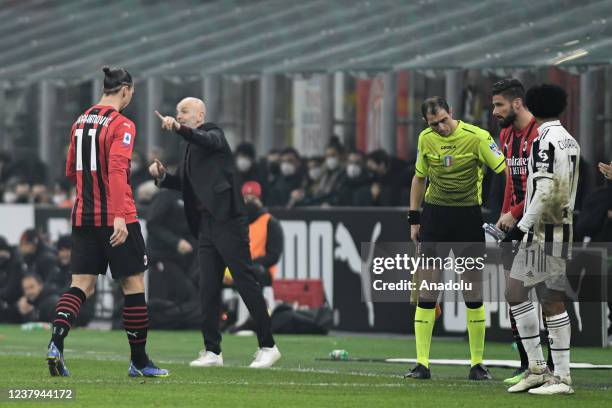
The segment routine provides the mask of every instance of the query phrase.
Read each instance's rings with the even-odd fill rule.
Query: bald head
[[[176,108],[177,112],[176,117],[177,121],[182,125],[194,128],[201,126],[205,122],[206,112],[206,104],[200,99],[192,97],[186,97],[178,103]]]

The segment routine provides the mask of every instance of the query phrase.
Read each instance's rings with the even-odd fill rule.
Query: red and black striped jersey
[[[135,124],[110,106],[95,105],[80,115],[72,126],[71,137],[66,166],[66,175],[76,186],[77,193],[71,216],[73,226],[112,226],[115,216],[125,218],[126,223],[136,222],[137,215],[132,192],[129,182],[131,157],[136,133]]]
[[[502,213],[511,212],[515,219],[521,219],[523,212],[526,188],[527,184],[527,164],[533,141],[538,135],[536,123],[534,117],[524,129],[516,131],[512,125],[500,131],[500,142],[502,150],[506,158],[507,169],[507,173]]]

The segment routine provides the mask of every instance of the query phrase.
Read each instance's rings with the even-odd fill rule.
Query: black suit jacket
[[[210,213],[216,221],[225,221],[246,214],[243,200],[235,166],[233,154],[221,128],[212,123],[206,123],[196,129],[183,126],[176,132],[185,139],[180,144],[180,160],[178,174],[174,175],[168,173],[158,186],[182,191],[185,207],[185,212],[191,233],[197,238],[199,229],[201,215],[203,211]]]

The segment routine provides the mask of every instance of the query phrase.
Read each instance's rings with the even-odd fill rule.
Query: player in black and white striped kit
[[[523,218],[506,237],[505,242],[522,241],[513,263],[507,288],[506,296],[516,321],[517,328],[529,359],[529,367],[526,375],[520,382],[509,388],[508,392],[521,392],[529,390],[532,395],[574,394],[569,368],[571,327],[569,317],[565,309],[566,269],[566,260],[571,257],[572,219],[578,181],[578,168],[580,153],[579,145],[558,120],[567,103],[567,94],[559,86],[546,84],[531,88],[526,94],[526,105],[535,117],[539,136],[534,140],[528,163],[527,189]],[[547,367],[540,343],[538,314],[528,296],[530,289],[542,282],[546,289],[537,293],[548,325],[550,346],[554,365],[554,376]],[[507,257],[509,252],[504,248]]]

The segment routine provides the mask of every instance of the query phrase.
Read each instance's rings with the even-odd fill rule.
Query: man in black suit
[[[177,106],[176,118],[155,113],[160,118],[163,129],[173,131],[182,137],[180,149],[180,165],[176,175],[167,173],[165,167],[157,160],[148,168],[159,186],[182,191],[185,207],[185,212],[191,232],[198,240],[198,255],[200,266],[200,287],[204,319],[202,329],[205,348],[190,365],[196,367],[223,366],[220,344],[222,338],[219,330],[220,298],[225,266],[231,270],[237,288],[256,324],[259,349],[250,368],[266,368],[272,366],[281,356],[276,346],[271,332],[270,319],[260,286],[255,276],[249,250],[249,239],[245,208],[236,172],[233,155],[221,128],[212,123],[205,123],[206,107],[202,100],[195,98],[184,98]]]

